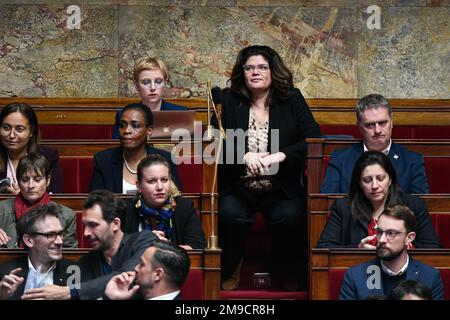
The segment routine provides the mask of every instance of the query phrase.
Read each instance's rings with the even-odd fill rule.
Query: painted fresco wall
[[[0,96],[53,97],[136,97],[132,79],[132,70],[135,59],[145,55],[162,57],[170,69],[169,97],[204,97],[207,78],[214,84],[224,87],[238,51],[245,46],[253,44],[266,44],[277,50],[293,72],[296,85],[308,98],[357,98],[376,91],[390,98],[450,98],[450,27],[450,1],[393,1],[312,0],[308,1],[237,1],[91,0],[80,1],[0,0]],[[380,29],[369,29],[374,16],[366,11],[369,5],[378,5],[380,9]],[[80,8],[80,29],[72,29],[74,12],[66,10],[72,4]]]

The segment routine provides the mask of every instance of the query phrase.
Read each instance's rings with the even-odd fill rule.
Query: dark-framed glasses
[[[381,228],[377,227],[373,229],[377,232],[376,236],[378,239],[381,238],[383,234],[385,234],[387,239],[390,240],[394,240],[399,234],[406,233],[406,231],[403,232],[395,230],[390,229],[388,230],[382,230]]]
[[[58,236],[62,238],[64,238],[64,232],[62,231],[58,231],[60,232],[53,232],[43,233],[39,232],[29,233],[32,235],[36,235],[45,236],[49,242],[54,242]]]
[[[243,65],[243,68],[246,73],[250,73],[255,71],[256,70],[263,73],[267,72],[271,69],[270,68],[268,64],[261,64],[257,65]]]

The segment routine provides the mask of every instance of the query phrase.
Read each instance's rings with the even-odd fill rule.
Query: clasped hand
[[[272,164],[279,163],[285,160],[286,157],[284,153],[279,152],[272,154],[267,153],[269,152],[259,153],[251,152],[247,152],[243,158],[244,162],[252,175],[256,176],[268,174],[269,173],[269,169]]]

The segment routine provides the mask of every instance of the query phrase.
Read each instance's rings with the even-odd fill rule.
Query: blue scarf
[[[173,232],[172,219],[171,219],[176,207],[176,203],[174,198],[171,195],[164,204],[159,208],[152,208],[146,205],[145,201],[141,200],[141,205],[138,209],[143,223],[143,230],[153,230],[151,220],[153,217],[156,221],[156,225],[155,229],[160,231],[164,231],[166,239],[171,239]]]

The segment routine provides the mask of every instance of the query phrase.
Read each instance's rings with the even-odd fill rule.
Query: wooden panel
[[[325,300],[329,298],[328,291],[329,285],[328,280],[328,273],[330,269],[345,269],[363,263],[376,257],[374,250],[347,249],[343,250],[333,249],[312,249],[310,280],[310,299],[317,300]],[[409,252],[414,258],[434,267],[440,269],[450,269],[450,250],[446,249],[416,249]]]
[[[129,103],[140,101],[135,98],[0,98],[0,105],[18,101],[25,102],[33,106],[37,113],[41,124],[112,124],[117,110]],[[450,125],[450,99],[391,99],[390,102],[393,108],[394,123],[398,125]],[[355,124],[355,109],[358,99],[306,99],[318,124]],[[165,99],[172,103],[185,106],[198,111],[197,120],[206,123],[207,116],[206,112],[207,106],[206,99],[180,98]]]

